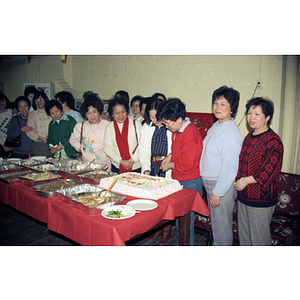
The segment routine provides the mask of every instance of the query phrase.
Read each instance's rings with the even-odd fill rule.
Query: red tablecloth
[[[185,189],[161,199],[157,200],[158,206],[155,210],[143,211],[131,218],[123,220],[110,220],[105,218],[100,214],[95,215],[89,214],[79,209],[76,205],[65,202],[62,195],[51,198],[45,198],[37,195],[32,188],[21,183],[15,184],[8,184],[0,181],[0,201],[11,206],[20,211],[40,221],[47,223],[50,230],[57,232],[83,245],[125,245],[125,242],[136,236],[149,230],[158,224],[161,220],[173,220],[178,217],[188,214],[191,210],[208,217],[209,209],[199,194],[194,191]],[[129,201],[136,198],[127,196],[122,204],[126,204]]]
[[[48,215],[48,228],[69,238],[83,245],[125,245],[125,242],[136,236],[149,230],[163,220],[173,220],[178,217],[188,214],[191,210],[208,217],[209,211],[205,203],[197,191],[184,189],[167,197],[157,200],[158,206],[155,210],[143,211],[131,218],[122,220],[111,220],[104,218],[101,214],[93,215],[87,213],[81,210],[75,205],[70,204],[61,199],[56,199],[49,202]],[[121,204],[125,204],[129,201],[136,198],[128,197]]]
[[[35,193],[32,187],[27,186],[23,183],[13,184],[8,184],[0,181],[0,201],[11,206],[20,211],[40,221],[47,223],[48,221],[48,204],[52,201],[60,197],[47,198],[39,196]]]

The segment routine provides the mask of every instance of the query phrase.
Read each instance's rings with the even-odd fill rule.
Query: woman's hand
[[[42,142],[42,143],[47,144],[47,138],[46,138],[39,136],[38,139],[39,140],[43,141]]]
[[[257,183],[255,179],[254,180],[253,176],[249,176],[247,177],[243,177],[239,179],[234,183],[234,187],[235,187],[237,191],[242,191],[248,184]]]
[[[21,131],[24,132],[28,132],[33,130],[33,128],[27,125],[23,127],[21,127]]]
[[[170,162],[171,158],[171,154],[170,154],[162,160],[160,168],[163,172],[165,172],[169,169],[171,168],[175,168],[175,164],[172,162]]]
[[[217,195],[212,194],[210,198],[210,203],[212,207],[216,207],[215,208],[220,206],[220,197],[216,196]]]
[[[121,163],[120,163],[126,170],[131,169],[134,163],[133,159],[131,158],[128,160],[121,160]]]

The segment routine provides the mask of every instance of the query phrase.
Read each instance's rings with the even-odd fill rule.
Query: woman
[[[69,116],[63,112],[61,103],[57,100],[52,100],[46,103],[45,108],[47,115],[51,117],[52,121],[49,124],[47,143],[51,153],[53,157],[58,158],[63,157],[67,157],[76,158],[78,152],[70,145],[69,140],[72,133],[77,122],[73,117]]]
[[[212,229],[214,246],[231,246],[233,242],[232,219],[233,212],[236,196],[236,192],[234,188],[234,183],[238,169],[239,156],[242,144],[242,136],[233,118],[237,110],[239,102],[239,92],[226,86],[223,86],[213,92],[212,99],[212,109],[215,116],[218,120],[214,124],[208,131],[203,143],[203,151],[200,164],[200,171],[203,179],[203,183],[206,191]]]
[[[82,115],[87,121],[80,123],[76,124],[70,138],[70,142],[71,146],[75,148],[78,152],[82,154],[84,161],[89,162],[94,160],[96,163],[105,164],[108,166],[107,171],[111,171],[111,162],[104,152],[104,134],[106,126],[110,123],[106,120],[101,120],[100,117],[103,111],[103,104],[98,95],[93,93],[88,98],[88,99],[81,104],[80,111]]]
[[[112,172],[120,173],[131,172],[136,172],[140,173],[141,171],[139,159],[139,143],[141,130],[142,126],[140,122],[130,119],[127,115],[129,108],[128,102],[123,100],[122,98],[114,97],[109,104],[108,111],[113,120],[105,129],[104,142],[104,151],[108,157],[110,157],[112,164]]]
[[[239,168],[235,185],[238,192],[238,232],[240,245],[272,245],[270,230],[271,218],[274,212],[276,205],[278,188],[283,156],[283,145],[280,138],[269,126],[273,116],[274,106],[271,101],[260,97],[251,99],[247,102],[246,107],[247,122],[253,130],[245,137],[239,159]]]
[[[171,131],[167,130],[165,126],[163,126],[161,120],[157,120],[156,115],[160,105],[161,105],[165,102],[160,99],[152,99],[145,109],[145,123],[142,128],[141,133],[141,137],[139,149],[139,157],[141,165],[141,173],[147,175],[156,176],[157,174],[161,177],[171,178],[171,170],[167,170],[166,172],[161,172],[160,169],[162,159],[168,156],[169,153],[171,153],[172,135]],[[162,236],[159,244],[166,244],[169,239],[171,232],[171,223],[162,229],[156,232],[149,240],[156,240],[161,234]]]
[[[55,95],[55,99],[59,101],[61,103],[63,110],[63,112],[69,116],[73,117],[76,121],[77,122],[82,122],[84,121],[81,115],[78,111],[74,109],[75,101],[74,97],[73,96],[70,92],[65,91],[61,91]]]
[[[202,150],[202,138],[196,126],[190,122],[189,118],[186,118],[186,113],[185,104],[179,99],[173,98],[163,102],[165,103],[158,109],[158,119],[162,120],[162,122],[172,133],[172,144],[171,148],[172,152],[165,158],[163,160],[160,168],[165,172],[170,169],[172,170],[172,178],[178,180],[183,187],[197,191],[202,195],[202,190],[203,186],[202,179],[200,176],[199,164]],[[194,212],[191,212],[190,227],[190,245],[194,245]],[[178,227],[178,218],[175,222],[177,229]]]
[[[29,132],[33,130],[30,126],[27,125],[28,120],[28,116],[31,103],[27,97],[21,96],[16,99],[15,104],[19,114],[11,119],[7,131],[7,136],[11,138],[17,138],[21,133],[22,141],[20,147],[13,147],[13,157],[16,158],[26,159],[33,154],[32,147],[32,140],[27,136],[26,132]]]
[[[133,97],[130,104],[133,115],[132,119],[137,120],[141,122],[144,120],[144,119],[141,113],[141,107],[143,99],[143,97],[138,95],[138,96]]]
[[[10,121],[12,117],[12,109],[8,108],[8,107],[10,103],[9,99],[2,93],[0,93],[0,157],[7,157],[12,153],[12,149],[8,147],[5,146],[5,142],[7,137],[7,128]]]
[[[33,142],[32,146],[33,148],[33,156],[42,156],[51,157],[51,154],[48,148],[47,141],[49,124],[51,120],[51,117],[47,115],[45,109],[45,105],[49,100],[47,96],[44,92],[39,91],[34,94],[33,101],[33,105],[34,111],[30,112],[28,116],[28,120],[27,125],[31,127],[34,130],[26,132],[28,136]]]

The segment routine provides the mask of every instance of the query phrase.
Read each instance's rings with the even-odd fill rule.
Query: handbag
[[[19,135],[19,136],[15,138],[11,138],[7,136],[5,143],[5,146],[8,147],[12,148],[13,147],[20,147],[22,142],[22,134]],[[17,120],[20,128],[20,126],[19,117],[17,115]]]

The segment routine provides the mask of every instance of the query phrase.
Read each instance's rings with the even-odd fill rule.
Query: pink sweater
[[[72,147],[73,147],[78,151],[79,148],[81,150],[84,161],[91,161],[95,159],[95,163],[107,164],[108,168],[107,171],[111,171],[111,162],[104,152],[103,142],[104,138],[104,134],[106,126],[110,123],[106,120],[101,120],[101,122],[97,124],[92,124],[88,121],[83,122],[82,144],[80,139],[81,133],[81,129],[82,123],[77,123],[74,128],[73,132],[70,137],[69,141]]]

